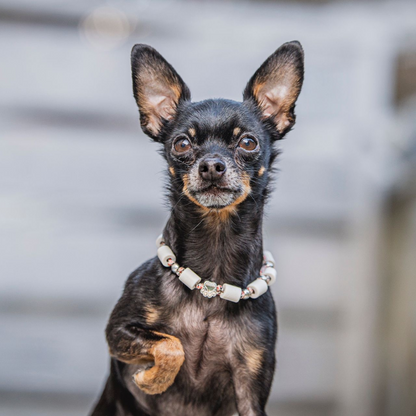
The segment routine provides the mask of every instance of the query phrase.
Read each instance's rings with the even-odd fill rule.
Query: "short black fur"
[[[278,49],[255,74],[246,87],[243,102],[220,99],[191,103],[189,89],[170,64],[154,49],[145,45],[136,45],[132,52],[133,87],[143,130],[154,140],[162,145],[161,152],[167,164],[168,188],[171,215],[163,231],[164,240],[176,255],[177,263],[190,268],[205,280],[245,287],[258,275],[262,264],[263,243],[262,228],[264,206],[269,195],[274,161],[277,155],[275,141],[282,138],[293,125],[295,119],[294,108],[303,80],[303,52],[299,42],[290,42]],[[277,326],[275,305],[270,290],[258,298],[232,303],[216,297],[207,300],[197,291],[188,289],[169,268],[164,267],[155,256],[134,271],[127,280],[123,294],[112,313],[106,331],[111,358],[111,370],[105,389],[91,416],[169,415],[188,416],[230,416],[237,412],[242,416],[263,416],[274,373]]]

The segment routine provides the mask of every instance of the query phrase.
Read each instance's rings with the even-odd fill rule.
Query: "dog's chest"
[[[235,325],[238,325],[238,318],[231,320],[221,312],[215,313],[216,305],[212,301],[212,306],[208,304],[213,300],[206,299],[204,304],[190,304],[175,313],[171,321],[172,331],[181,341],[184,349],[185,355],[184,371],[192,382],[198,384],[202,384],[212,377],[213,374],[219,376],[220,369],[224,369],[231,362],[233,354],[233,350],[236,346],[235,331]]]
[[[177,312],[171,324],[175,332],[186,348],[195,351],[201,351],[201,349],[208,348],[220,350],[224,353],[231,353],[229,342],[230,331],[232,325],[229,319],[220,313],[213,313],[214,307],[195,305],[190,304],[185,308]],[[205,302],[210,303],[209,298]]]

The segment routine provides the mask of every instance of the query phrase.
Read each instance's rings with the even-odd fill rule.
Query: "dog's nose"
[[[226,166],[224,162],[219,158],[207,158],[200,162],[199,167],[199,173],[202,178],[214,182],[220,180],[226,170]]]

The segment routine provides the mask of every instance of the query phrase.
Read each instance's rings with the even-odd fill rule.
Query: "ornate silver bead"
[[[210,298],[217,296],[217,285],[215,282],[209,281],[205,281],[201,290],[201,294],[205,297]]]
[[[173,273],[176,273],[178,271],[179,267],[180,267],[178,263],[174,263],[171,265],[171,269]]]

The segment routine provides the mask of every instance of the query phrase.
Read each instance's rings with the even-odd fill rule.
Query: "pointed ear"
[[[165,121],[171,120],[175,117],[178,104],[182,101],[186,100],[190,100],[190,92],[188,88],[181,78],[170,64],[154,49],[148,45],[138,44],[132,48],[131,58],[134,96],[139,108],[141,125],[144,132],[155,140],[159,140],[160,133]]]
[[[284,44],[269,57],[256,72],[247,84],[243,94],[244,100],[253,100],[260,108],[263,119],[270,119],[275,125],[280,137],[290,130],[295,123],[295,113],[294,115],[295,104],[302,87],[304,72],[304,55],[302,47],[300,43],[296,41],[292,41]]]

